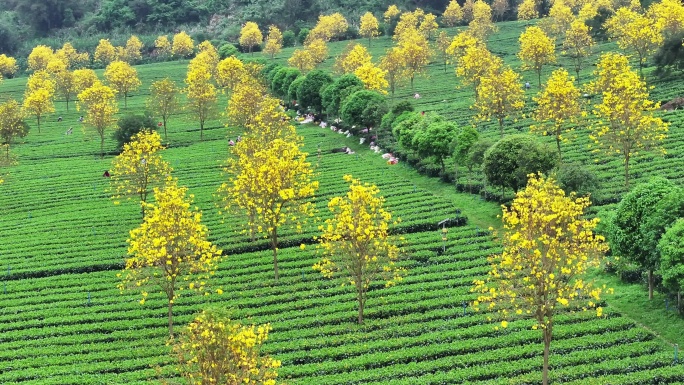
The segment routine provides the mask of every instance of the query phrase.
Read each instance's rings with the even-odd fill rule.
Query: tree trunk
[[[561,148],[560,137],[557,133],[556,137],[557,151],[558,149],[559,165],[562,161],[562,157]]]
[[[204,121],[202,120],[200,120],[200,140],[203,140],[203,131]]]
[[[40,127],[40,116],[38,113],[37,118],[37,124],[39,132],[39,133],[41,132]]]
[[[498,118],[500,130],[501,139],[502,138],[504,137],[504,133],[503,118],[501,117]]]
[[[168,321],[169,337],[173,339],[173,314],[172,310],[173,306],[173,301],[171,298],[168,303]]]
[[[167,133],[166,116],[164,115],[162,115],[164,131],[164,139],[167,140]]]
[[[68,95],[66,98],[66,107],[68,113],[69,110],[69,100],[70,102]]]
[[[277,230],[274,226],[274,230],[272,231],[271,238],[271,245],[273,253],[274,269],[275,276],[275,280],[278,281],[279,277],[278,263],[277,256],[277,247],[278,241],[277,234]]]
[[[653,271],[649,269],[648,272],[648,290],[649,300],[652,300],[653,298],[653,285],[654,287],[653,278]]]
[[[356,284],[357,288],[357,297],[359,306],[358,311],[358,322],[359,324],[363,324],[363,315],[365,303],[363,289],[360,283],[360,282]],[[357,277],[357,280],[360,281],[360,277]]]
[[[575,67],[576,75],[576,81],[579,88],[580,85],[580,67],[578,66]]]
[[[543,355],[542,381],[542,385],[548,385],[549,358],[550,352],[550,345],[552,338],[552,327],[550,323],[547,328],[543,329],[544,350]]]
[[[104,158],[104,131],[101,135],[101,159]]]
[[[541,68],[537,71],[538,79],[538,85],[541,90]]]
[[[368,39],[369,43],[369,50],[371,47],[371,39],[370,35]]]
[[[412,91],[414,90],[414,75],[411,75],[410,79],[410,83]]]
[[[625,155],[624,177],[625,179],[625,190],[628,191],[629,189],[629,167],[630,155],[628,151]]]
[[[9,161],[9,153],[10,147],[8,142],[5,146],[6,150],[6,160]]]
[[[124,92],[124,103],[125,107],[123,108],[127,109],[127,92]]]

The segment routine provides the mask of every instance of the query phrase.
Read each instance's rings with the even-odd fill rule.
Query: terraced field
[[[188,186],[210,232],[210,239],[224,250],[225,257],[213,285],[222,287],[225,294],[206,297],[182,297],[175,307],[177,325],[185,324],[201,308],[217,306],[231,309],[234,318],[253,323],[271,323],[273,328],[265,349],[284,364],[279,374],[289,384],[539,384],[542,355],[540,336],[526,321],[512,321],[507,329],[495,330],[486,313],[474,313],[467,305],[474,297],[469,291],[473,280],[486,276],[486,256],[500,250],[490,233],[469,223],[463,214],[472,208],[455,206],[452,200],[422,189],[400,171],[406,165],[389,166],[376,154],[361,150],[355,155],[331,154],[329,149],[353,142],[331,131],[315,127],[300,127],[321,185],[316,201],[322,220],[327,216],[324,202],[348,189],[341,176],[347,174],[378,185],[393,213],[403,219],[395,231],[404,235],[406,255],[401,263],[410,272],[401,284],[391,288],[373,287],[368,298],[365,325],[355,324],[355,295],[339,281],[325,279],[311,268],[318,258],[311,238],[316,232],[313,224],[301,234],[285,232],[280,253],[281,280],[274,283],[270,253],[265,242],[250,243],[239,231],[234,219],[219,216],[214,193],[223,179],[222,166],[228,155],[227,138],[238,134],[214,120],[201,143],[196,125],[187,114],[179,114],[170,122],[169,147],[163,156],[170,161],[181,184]],[[19,162],[0,187],[0,275],[3,279],[0,295],[0,384],[147,384],[159,365],[166,374],[172,373],[166,340],[166,304],[161,295],[152,294],[143,307],[134,293],[119,294],[116,275],[123,265],[128,231],[139,224],[138,206],[128,201],[115,206],[105,193],[109,181],[100,175],[110,166],[112,154],[99,160],[99,142],[78,130],[78,111],[65,112],[62,106],[39,133],[33,132],[14,150]],[[584,384],[663,384],[684,382],[684,366],[672,364],[671,347],[611,308],[609,297],[604,318],[571,310],[558,317],[551,357],[553,383]],[[469,121],[470,90],[455,90],[456,78],[436,63],[429,68],[430,79],[418,82],[418,109],[436,110],[464,124]],[[671,156],[654,161],[645,156],[634,169],[641,179],[652,172],[681,178],[678,125],[674,125],[667,146]],[[141,111],[147,87],[155,78],[169,75],[179,83],[184,76],[185,62],[138,67],[145,87],[130,99],[128,111]],[[620,190],[619,160],[593,166],[605,181],[601,191],[607,198]],[[502,24],[492,48],[500,54],[514,55],[519,23]],[[25,79],[13,79],[0,84],[0,95],[21,96]],[[592,158],[581,140],[565,147],[569,159],[588,160]],[[437,222],[452,217],[447,241],[443,243]],[[662,90],[659,84],[654,95],[672,95],[677,89]],[[381,39],[372,50],[379,53],[389,42]],[[330,54],[341,51],[346,41],[332,45]],[[681,122],[681,113],[672,113],[672,122]],[[107,150],[114,151],[114,141],[108,140]],[[523,127],[530,121],[520,120],[515,127]],[[72,125],[75,135],[63,134]]]

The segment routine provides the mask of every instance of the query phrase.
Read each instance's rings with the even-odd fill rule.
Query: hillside
[[[270,253],[264,241],[253,243],[230,225],[235,221],[219,215],[214,194],[225,176],[221,170],[230,152],[226,140],[241,133],[212,120],[201,142],[197,123],[185,112],[178,112],[169,123],[169,148],[164,152],[181,184],[189,187],[212,239],[227,256],[216,274],[215,285],[223,288],[223,295],[181,297],[177,306],[177,325],[186,324],[197,311],[211,305],[230,309],[234,318],[249,323],[271,323],[273,329],[264,349],[284,364],[279,375],[287,384],[538,384],[542,352],[539,333],[526,321],[512,321],[507,329],[494,329],[487,312],[475,313],[466,305],[475,298],[470,291],[473,280],[484,278],[488,269],[486,257],[501,248],[486,228],[496,224],[499,207],[470,194],[457,194],[450,185],[415,174],[403,161],[393,167],[355,140],[316,126],[298,126],[321,184],[315,203],[325,219],[327,199],[346,192],[345,173],[378,185],[393,213],[403,219],[397,230],[405,235],[407,256],[401,263],[409,271],[402,284],[389,288],[374,286],[369,294],[365,324],[355,324],[355,295],[338,280],[327,280],[310,267],[318,260],[312,238],[317,232],[314,226],[299,234],[286,232],[281,252],[281,280],[274,283]],[[101,175],[111,167],[112,154],[100,160],[98,139],[80,127],[78,111],[59,102],[57,112],[13,150],[18,160],[1,186],[0,272],[4,272],[0,304],[0,384],[147,384],[158,364],[169,375],[172,359],[165,344],[167,335],[166,304],[161,295],[153,293],[142,307],[135,293],[120,293],[116,287],[126,251],[128,232],[139,224],[138,208],[133,201],[114,205],[107,194],[108,180]],[[684,381],[684,366],[672,364],[671,346],[612,307],[608,296],[602,319],[592,312],[565,311],[557,319],[551,358],[553,384],[672,384]],[[418,111],[435,111],[463,126],[471,123],[472,90],[458,87],[452,66],[445,73],[442,63],[432,62],[426,77],[417,79],[415,91],[403,86],[396,99],[412,101]],[[596,165],[587,145],[586,130],[577,129],[577,139],[563,146],[569,160],[587,163],[600,177],[599,201],[606,210],[622,194],[621,161],[613,157]],[[642,153],[634,164],[634,183],[656,174],[682,181],[682,111],[666,115],[672,123],[666,158]],[[137,66],[143,87],[129,99],[127,112],[142,112],[150,82],[167,76],[181,85],[187,68],[186,61]],[[501,23],[489,47],[517,68],[517,39],[525,23]],[[651,95],[657,100],[670,100],[682,89],[682,77],[658,80],[649,76],[655,87]],[[0,84],[0,95],[21,98],[26,79],[9,79]],[[330,57],[321,67],[329,68],[348,42],[330,43]],[[455,218],[444,243],[436,223],[446,218]],[[373,42],[372,52],[375,59],[392,43],[383,37]],[[507,124],[507,132],[527,131],[529,118]],[[355,155],[334,154],[329,151],[345,143],[357,151]],[[483,136],[499,136],[493,122],[480,127]],[[293,51],[287,48],[275,58],[283,63]],[[113,154],[116,142],[108,138],[105,149]],[[590,78],[591,67],[582,74],[583,82]],[[614,49],[613,44],[602,44],[600,50]],[[73,126],[74,135],[64,135]]]

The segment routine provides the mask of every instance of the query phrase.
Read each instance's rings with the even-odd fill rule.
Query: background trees
[[[108,82],[118,93],[123,95],[125,107],[127,107],[127,98],[129,93],[136,90],[141,84],[140,80],[138,78],[136,69],[129,64],[123,61],[114,61],[107,66],[104,75]]]
[[[8,100],[0,105],[0,137],[5,147],[5,153],[6,161],[9,161],[9,154],[10,148],[16,138],[24,138],[28,133],[29,126],[24,121],[24,113],[18,102],[14,100]]]
[[[178,97],[179,90],[173,81],[167,78],[153,82],[150,88],[150,96],[147,101],[147,107],[161,116],[164,130],[164,136],[167,140],[167,121],[171,114],[174,113],[179,106]]]
[[[263,36],[257,24],[253,22],[246,22],[240,33],[240,37],[239,41],[241,46],[248,48],[250,54],[253,54],[252,50],[254,46],[261,44],[263,40]]]
[[[95,129],[101,139],[100,143],[101,157],[104,157],[104,143],[105,131],[113,123],[114,115],[119,111],[116,102],[116,91],[98,81],[94,85],[79,93],[77,107],[80,111],[81,108],[86,110],[86,123]]]
[[[541,28],[534,26],[526,29],[521,35],[519,40],[520,44],[520,51],[518,55],[523,62],[523,69],[533,69],[537,74],[539,87],[541,88],[541,72],[544,65],[548,64],[555,63],[555,47],[554,43],[544,32]]]

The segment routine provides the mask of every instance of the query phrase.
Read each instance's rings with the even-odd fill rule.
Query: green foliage
[[[287,30],[282,33],[283,47],[285,48],[294,46],[296,42],[296,36],[294,32],[290,30]]]
[[[483,165],[486,152],[495,144],[495,142],[484,138],[480,138],[479,140],[472,145],[468,152],[465,165],[468,169],[471,173],[475,167],[480,167]]]
[[[204,2],[192,0],[172,0],[168,1],[156,0],[150,0],[134,2],[123,0],[103,0],[95,17],[95,24],[100,31],[108,31],[113,29],[134,28],[141,30],[153,30],[161,26],[170,29],[181,24],[196,23],[209,16],[209,10]]]
[[[301,77],[296,78],[289,86],[287,95],[290,101],[296,100],[298,97],[298,91],[305,78],[304,76],[299,76]],[[300,105],[300,110],[302,107],[300,103]]]
[[[413,106],[410,101],[401,101],[393,106],[390,111],[393,115],[398,116],[405,112],[412,112],[415,110]]]
[[[658,244],[658,251],[661,257],[659,261],[660,265],[660,272],[662,276],[664,286],[670,290],[677,293],[681,292],[684,287],[684,219],[678,219],[664,234]]]
[[[281,68],[285,67],[279,63],[275,62],[270,62],[270,63],[264,66],[261,71],[261,74],[266,81],[269,86],[272,82],[273,78]]]
[[[303,81],[298,85],[297,94],[297,100],[301,107],[305,109],[308,108],[320,114],[323,110],[321,95],[321,91],[324,87],[333,82],[332,77],[328,73],[321,70],[315,70],[310,72],[305,76]]]
[[[556,173],[556,180],[567,195],[573,192],[580,196],[584,196],[595,193],[599,186],[599,181],[595,174],[588,169],[585,165],[574,163],[562,163]]]
[[[407,149],[410,149],[413,139],[415,131],[422,125],[424,126],[425,117],[419,113],[415,112],[409,112],[405,112],[396,119],[392,128],[392,134],[401,145]]]
[[[271,81],[271,89],[277,96],[284,97],[287,95],[290,86],[295,79],[301,76],[301,73],[298,69],[289,67],[283,67],[276,72]]]
[[[298,43],[303,45],[310,32],[311,31],[307,28],[301,28],[297,36],[297,41]]]
[[[354,74],[345,74],[337,79],[332,83],[326,86],[321,92],[322,104],[327,114],[331,116],[339,116],[341,105],[346,98],[353,93],[364,88],[363,82]]]
[[[466,126],[461,129],[453,143],[453,158],[457,165],[468,165],[469,155],[473,146],[479,141],[479,134],[475,128],[471,126]],[[472,166],[468,168],[472,172]]]
[[[412,142],[412,146],[420,156],[433,156],[441,167],[443,173],[445,170],[444,159],[450,155],[452,151],[453,143],[458,133],[458,128],[455,123],[441,120],[439,120],[429,124],[425,130],[417,131],[414,136]]]
[[[671,226],[679,219],[684,217],[684,189],[677,186],[672,186],[672,189],[665,195],[652,207],[648,210],[640,229],[641,237],[641,241],[644,249],[650,252],[649,260],[656,261],[661,259],[658,250],[658,243],[665,232]]]
[[[388,109],[385,97],[374,91],[366,90],[360,90],[353,93],[344,100],[340,109],[340,116],[346,125],[357,126],[349,131],[355,134],[364,128],[368,128],[377,127],[380,123],[383,115],[387,113]]]
[[[684,39],[684,33],[680,33],[667,39],[653,57],[654,62],[657,67],[657,73],[662,74],[667,74],[673,71],[680,71],[684,70],[684,46],[682,42]]]
[[[119,150],[121,150],[125,144],[129,142],[132,136],[143,130],[156,130],[157,126],[151,118],[145,115],[141,115],[129,114],[131,115],[126,115],[119,119],[117,123],[117,128],[112,137],[117,141]]]
[[[226,44],[221,45],[218,50],[219,58],[223,59],[227,58],[231,56],[237,56],[240,52],[238,48],[234,45],[230,43],[226,43]]]
[[[643,269],[651,272],[658,269],[659,259],[651,248],[659,239],[646,240],[646,236],[656,236],[654,231],[645,232],[644,225],[654,212],[654,208],[662,198],[674,190],[675,186],[671,181],[661,177],[656,177],[645,183],[637,185],[633,190],[626,194],[618,205],[611,223],[608,229],[608,237],[612,253],[635,263]],[[653,282],[649,279],[650,297],[652,296]]]
[[[500,140],[487,150],[484,156],[483,169],[488,182],[492,185],[517,191],[526,185],[529,174],[540,172],[547,173],[554,168],[557,161],[557,154],[545,144],[540,143],[534,136],[520,134],[508,136]]]
[[[588,27],[593,38],[598,41],[604,41],[608,39],[608,35],[607,30],[604,26],[606,20],[610,18],[614,14],[613,11],[608,10],[603,7],[599,9],[599,10],[596,16],[586,21]]]

